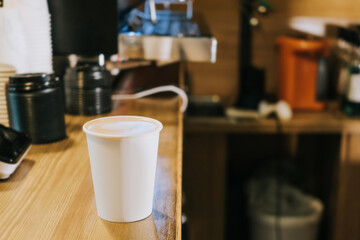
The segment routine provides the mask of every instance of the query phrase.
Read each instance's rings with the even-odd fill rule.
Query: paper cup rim
[[[123,115],[121,116],[115,116],[103,117],[94,119],[87,122],[83,125],[83,131],[88,135],[89,135],[102,138],[117,138],[132,137],[143,136],[161,131],[163,127],[163,124],[159,121],[155,119],[147,117],[139,116],[127,115]],[[143,133],[131,134],[105,134],[93,132],[89,130],[88,129],[88,128],[92,123],[109,119],[111,119],[111,118],[115,119],[119,119],[122,121],[126,121],[127,118],[130,122],[132,120],[148,122],[152,123],[156,125],[156,128],[148,132]]]

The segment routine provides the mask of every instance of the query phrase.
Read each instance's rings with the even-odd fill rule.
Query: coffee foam
[[[103,135],[104,137],[109,136],[115,137],[140,135],[152,132],[159,128],[159,130],[162,128],[161,123],[157,124],[153,122],[148,121],[134,117],[133,119],[130,117],[109,117],[107,118],[103,118],[97,119],[85,124],[84,129],[87,133],[98,135]]]

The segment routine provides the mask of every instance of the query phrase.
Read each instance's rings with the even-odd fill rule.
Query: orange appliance
[[[286,100],[294,110],[320,110],[324,108],[324,103],[320,102],[317,100],[319,76],[322,78],[325,77],[319,75],[319,61],[326,53],[327,47],[327,42],[324,40],[314,39],[310,39],[303,37],[279,36],[276,42],[278,54],[278,96],[279,100]]]

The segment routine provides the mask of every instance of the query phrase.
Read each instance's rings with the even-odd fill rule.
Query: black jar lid
[[[57,79],[53,73],[31,73],[27,74],[18,74],[14,76],[10,77],[9,82],[7,85],[8,90],[11,91],[28,91],[39,90],[47,88],[53,88],[59,86],[61,84],[58,77]]]
[[[66,87],[85,89],[91,89],[100,87],[101,88],[110,88],[110,74],[104,66],[86,64],[71,68],[71,67],[67,68],[64,77],[65,88]]]

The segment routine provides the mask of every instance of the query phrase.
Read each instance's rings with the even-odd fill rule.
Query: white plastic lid
[[[99,137],[108,138],[128,137],[135,136],[139,136],[155,132],[159,132],[164,126],[157,120],[150,118],[138,116],[114,116],[110,117],[99,118],[92,120],[88,122],[83,125],[83,129],[85,133],[91,135]]]

